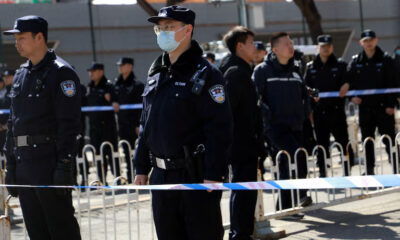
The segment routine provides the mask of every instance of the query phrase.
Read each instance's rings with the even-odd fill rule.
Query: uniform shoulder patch
[[[212,99],[216,102],[221,104],[225,102],[225,93],[223,85],[217,84],[219,85],[215,85],[210,88],[209,91],[210,94]]]
[[[67,97],[71,97],[75,95],[76,93],[76,86],[74,81],[72,80],[68,80],[61,82],[60,86],[61,86],[62,91]]]

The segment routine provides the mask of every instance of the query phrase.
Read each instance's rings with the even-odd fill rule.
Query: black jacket
[[[258,65],[255,69],[253,75],[253,80],[256,85],[258,93],[262,102],[261,108],[263,113],[263,117],[265,130],[267,130],[274,125],[284,125],[295,131],[302,131],[303,122],[310,112],[309,99],[307,90],[299,71],[299,69],[295,67],[293,57],[287,65],[281,65],[278,61],[274,53],[269,53],[264,62]]]
[[[234,122],[234,140],[232,146],[231,159],[248,159],[243,157],[243,155],[256,155],[258,150],[257,146],[263,142],[259,143],[260,139],[262,139],[262,121],[259,107],[257,105],[258,98],[254,84],[251,78],[253,70],[250,65],[240,58],[235,55],[229,55],[221,61],[220,69],[224,75],[228,95]]]
[[[74,159],[76,152],[76,138],[80,131],[81,99],[81,90],[79,86],[80,82],[77,75],[70,65],[56,55],[51,49],[39,64],[33,66],[30,61],[22,65],[16,72],[9,95],[11,99],[11,114],[8,123],[8,129],[6,144],[7,153],[22,161],[12,162],[13,158],[8,159],[7,164],[16,164],[17,178],[17,182],[21,183],[40,184],[51,184],[56,162],[65,159]],[[26,135],[35,136],[55,136],[55,140],[54,144],[46,144],[35,146],[22,147],[14,149],[14,141],[13,137]]]
[[[148,174],[151,168],[149,155],[149,151],[158,158],[184,158],[183,146],[196,146],[200,144],[205,144],[205,179],[221,181],[226,172],[229,148],[232,142],[232,117],[228,102],[225,96],[224,83],[221,72],[202,57],[202,51],[197,42],[192,41],[191,48],[181,55],[175,64],[171,65],[168,54],[164,53],[154,61],[151,67],[143,95],[143,107],[138,144],[133,160],[136,167],[137,174]],[[206,67],[205,85],[199,96],[192,92],[193,85],[190,81],[196,71]]]
[[[324,92],[339,91],[342,85],[346,83],[347,71],[347,63],[341,60],[336,58],[337,57],[333,54],[329,56],[329,57],[326,63],[323,63],[319,55],[317,55],[316,59],[312,61],[307,64],[307,70],[305,76],[305,81],[307,86],[318,89],[320,92]],[[345,98],[321,98],[317,103],[313,101],[313,106],[314,110],[331,108],[344,109]]]
[[[87,95],[86,99],[87,103],[87,106],[111,106],[113,102],[117,102],[117,98],[112,83],[104,76],[100,81],[96,87],[93,81],[90,82],[87,89]],[[110,125],[115,126],[115,120],[114,111],[98,111],[94,112],[88,112],[87,115],[89,116],[90,124],[90,128],[95,128],[99,126]],[[105,97],[106,94],[110,94],[111,97],[111,101],[107,101]],[[99,131],[103,131],[102,129],[98,129]]]
[[[9,94],[11,90],[11,86],[6,86],[5,89],[6,91],[4,97],[0,98],[0,109],[9,109],[11,104],[11,100],[9,96]],[[7,124],[7,121],[9,117],[9,114],[1,114],[0,117],[0,124],[3,124],[1,125]],[[3,147],[2,145],[1,147]]]
[[[372,58],[369,60],[364,51],[354,56],[348,66],[348,80],[351,89],[371,89],[394,88],[396,87],[396,71],[393,59],[388,54],[384,52],[378,47],[376,47],[376,52]],[[389,107],[393,108],[396,104],[396,94],[383,94],[379,95],[371,95],[361,96],[362,102],[359,108],[368,107],[381,107],[385,108]]]
[[[144,85],[136,80],[134,73],[132,72],[125,81],[123,80],[122,75],[118,77],[114,87],[116,96],[117,96],[117,101],[121,104],[142,104],[142,94],[144,89]],[[120,110],[118,114],[118,121],[120,125],[130,126],[134,127],[138,127],[140,118],[141,110],[137,109],[138,110]]]

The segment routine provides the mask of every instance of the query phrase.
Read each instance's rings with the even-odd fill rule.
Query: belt
[[[17,148],[18,147],[31,146],[37,144],[42,144],[46,143],[55,142],[55,138],[51,136],[37,136],[23,135],[25,136],[20,136],[14,137],[14,141]]]
[[[185,167],[185,159],[183,158],[162,158],[156,157],[152,154],[150,152],[150,156],[151,162],[153,166],[161,169],[168,170],[184,169]]]

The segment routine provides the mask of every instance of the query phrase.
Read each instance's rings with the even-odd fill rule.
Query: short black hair
[[[288,37],[289,35],[288,33],[284,32],[276,32],[278,33],[273,33],[270,38],[270,44],[272,49],[275,45],[276,45],[280,38],[284,37]]]
[[[242,26],[234,26],[229,32],[224,35],[223,40],[228,48],[232,54],[235,54],[236,52],[236,47],[239,42],[244,43],[245,43],[248,38],[248,36],[255,36],[254,32]]]
[[[46,44],[47,42],[47,35],[46,35],[43,33],[41,32],[39,33],[42,33],[42,34],[44,38]],[[32,36],[34,39],[39,32],[34,32],[32,32]]]

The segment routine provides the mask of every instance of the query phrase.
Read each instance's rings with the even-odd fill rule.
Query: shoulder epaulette
[[[57,58],[55,61],[54,59],[54,62],[58,68],[61,68],[65,66],[65,62],[64,64],[63,62],[58,60]]]

